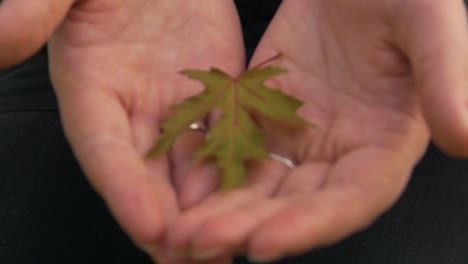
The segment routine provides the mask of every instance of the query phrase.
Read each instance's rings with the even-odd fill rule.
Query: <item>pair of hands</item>
[[[205,137],[199,132],[186,132],[168,156],[146,160],[142,157],[157,139],[161,122],[168,114],[169,106],[201,91],[201,85],[178,74],[181,69],[217,67],[235,76],[244,70],[244,51],[240,26],[233,1],[135,0],[63,0],[23,1],[4,0],[0,6],[0,67],[9,66],[29,56],[48,40],[51,76],[58,99],[66,134],[81,165],[89,180],[106,201],[113,214],[135,243],[161,263],[230,263],[232,256],[241,252],[260,262],[305,252],[311,248],[330,244],[368,225],[398,198],[410,176],[412,169],[423,154],[431,136],[446,151],[457,156],[468,155],[468,117],[466,109],[468,96],[468,29],[463,1],[335,0],[284,0],[252,58],[252,66],[280,52],[284,55],[272,64],[288,69],[289,73],[272,81],[273,86],[305,101],[300,114],[323,129],[303,132],[293,143],[267,123],[259,122],[268,134],[268,149],[294,159],[299,166],[293,171],[274,159],[253,164],[246,187],[226,193],[217,192],[218,172],[212,165],[193,161],[191,155]]]

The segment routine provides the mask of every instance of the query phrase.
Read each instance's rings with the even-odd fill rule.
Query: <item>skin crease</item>
[[[215,65],[235,76],[243,70],[243,48],[240,28],[232,1],[122,0],[66,1],[62,0],[26,1],[4,0],[0,7],[0,52],[0,68],[20,62],[33,53],[54,33],[49,43],[51,73],[67,136],[89,180],[106,201],[115,217],[135,242],[161,263],[185,264],[200,263],[229,264],[232,254],[241,253],[264,261],[302,253],[314,247],[331,244],[367,226],[396,200],[407,182],[412,169],[426,148],[430,134],[446,152],[465,157],[468,144],[468,124],[466,114],[466,69],[467,39],[466,16],[462,1],[340,0],[285,0],[255,53],[253,66],[281,51],[284,55],[272,64],[287,68],[290,73],[272,81],[270,85],[306,101],[299,114],[321,127],[296,134],[293,141],[269,122],[258,120],[268,133],[270,150],[293,159],[300,167],[291,171],[276,160],[251,164],[251,175],[245,188],[226,193],[213,192],[217,185],[218,171],[208,164],[193,164],[189,155],[204,137],[200,133],[188,132],[179,142],[170,156],[145,161],[140,157],[156,140],[159,122],[168,114],[168,106],[200,91],[201,85],[177,75],[178,71],[187,68],[205,68]]]
[[[162,1],[143,1],[90,1],[77,3],[49,43],[51,71],[59,101],[65,129],[75,152],[90,181],[103,196],[115,216],[130,236],[160,263],[192,263],[192,261],[169,261],[165,253],[155,248],[164,233],[160,226],[157,231],[152,231],[158,223],[163,226],[173,221],[180,212],[176,187],[190,168],[191,161],[188,155],[203,139],[203,135],[189,131],[183,140],[189,143],[177,145],[171,155],[144,161],[142,157],[152,146],[157,138],[160,122],[167,117],[169,106],[201,91],[201,86],[177,73],[186,68],[207,68],[215,64],[234,76],[243,69],[244,58],[240,28],[233,3],[229,1],[212,2]],[[217,263],[225,262],[224,258],[218,258]],[[87,118],[94,115],[93,121]]]
[[[241,29],[233,1],[133,0],[90,0],[77,1],[51,0],[34,2],[6,0],[0,7],[0,51],[9,50],[0,54],[0,68],[14,65],[32,54],[48,41],[50,71],[58,101],[66,135],[88,179],[106,202],[114,216],[133,241],[160,263],[193,263],[189,261],[170,261],[158,247],[164,233],[165,226],[180,214],[177,185],[192,167],[190,155],[202,142],[203,134],[187,131],[170,155],[146,160],[142,157],[152,147],[158,136],[160,123],[169,113],[169,106],[201,91],[202,86],[177,73],[186,68],[206,69],[214,65],[233,75],[239,74],[244,68],[245,63]],[[224,259],[216,259],[216,263],[223,263]]]
[[[319,126],[294,134],[265,120],[258,121],[268,136],[268,146],[271,151],[289,157],[299,165],[295,170],[289,170],[277,161],[265,161],[254,164],[246,186],[227,193],[222,193],[209,188],[201,188],[182,203],[185,208],[190,208],[169,227],[166,244],[178,256],[199,260],[205,260],[220,256],[244,254],[259,262],[276,260],[286,256],[301,254],[315,247],[329,245],[369,225],[396,201],[405,187],[413,169],[426,149],[430,136],[447,152],[460,157],[468,157],[467,78],[468,29],[463,1],[409,1],[285,0],[281,6],[258,47],[251,65],[256,65],[280,52],[284,55],[271,64],[288,69],[289,73],[271,81],[269,85],[303,100],[305,104],[299,112],[303,117]],[[190,175],[185,183],[204,182],[216,182],[215,173]]]

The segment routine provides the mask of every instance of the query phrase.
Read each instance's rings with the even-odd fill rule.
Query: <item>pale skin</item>
[[[153,145],[158,138],[160,122],[169,114],[169,106],[201,91],[202,86],[183,77],[179,71],[189,68],[206,69],[214,65],[233,75],[239,74],[245,67],[241,28],[233,1],[132,0],[126,1],[105,0],[87,1],[56,0],[40,1],[15,1],[7,0],[0,7],[0,52],[0,64],[1,68],[13,65],[31,55],[48,40],[49,56],[51,76],[57,96],[66,134],[76,156],[88,179],[106,202],[114,216],[135,243],[160,263],[166,263],[163,253],[159,254],[156,247],[164,233],[164,227],[180,213],[177,197],[177,187],[191,166],[190,155],[204,137],[198,133],[187,132],[170,155],[145,160],[144,155]]]
[[[299,112],[303,117],[319,126],[296,135],[293,141],[266,122],[259,122],[269,134],[269,150],[291,158],[299,165],[292,170],[275,160],[254,164],[247,186],[229,193],[214,192],[218,182],[217,171],[205,163],[193,168],[189,153],[203,140],[203,134],[190,131],[179,141],[171,155],[145,161],[142,156],[153,144],[158,135],[160,121],[167,116],[169,106],[201,90],[200,85],[177,74],[182,69],[216,66],[236,76],[243,70],[243,49],[240,28],[232,1],[109,1],[105,0],[87,1],[55,0],[27,2],[7,0],[0,7],[0,52],[0,67],[11,65],[29,56],[53,34],[49,41],[51,73],[68,139],[89,180],[106,201],[113,214],[135,243],[161,263],[229,263],[234,254],[246,254],[255,260],[268,261],[302,253],[318,246],[329,245],[368,225],[397,199],[409,178],[412,169],[424,152],[430,136],[447,152],[460,157],[468,156],[467,75],[468,32],[463,1],[336,0],[285,0],[262,40],[253,58],[253,66],[281,51],[283,56],[271,64],[287,68],[290,73],[271,81],[270,85],[304,100],[306,104]]]
[[[201,260],[233,254],[245,254],[255,261],[273,261],[287,256],[301,254],[313,248],[329,245],[367,226],[394,203],[404,189],[413,168],[425,151],[431,134],[436,143],[447,152],[459,157],[468,157],[468,113],[467,109],[468,77],[468,29],[463,1],[409,1],[285,0],[271,23],[255,54],[251,66],[258,64],[281,51],[283,56],[270,64],[288,69],[290,73],[271,81],[270,85],[305,101],[305,105],[299,112],[303,117],[319,126],[293,136],[280,133],[279,127],[265,121],[260,122],[269,137],[268,146],[270,150],[290,158],[299,165],[293,171],[276,161],[266,161],[255,165],[246,186],[230,193],[221,193],[208,188],[191,191],[190,199],[182,199],[184,206],[190,208],[170,226],[166,242],[177,257]],[[186,183],[217,181],[217,174],[192,174]]]

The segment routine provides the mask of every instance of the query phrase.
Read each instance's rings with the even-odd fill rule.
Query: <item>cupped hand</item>
[[[206,68],[216,66],[234,75],[239,73],[244,67],[243,43],[236,9],[232,1],[135,0],[129,1],[99,0],[91,1],[51,0],[34,3],[6,0],[0,7],[0,49],[11,47],[11,53],[0,52],[1,65],[10,65],[24,59],[40,47],[53,33],[48,45],[51,77],[58,100],[65,131],[74,152],[88,179],[105,200],[114,216],[135,242],[150,254],[157,255],[161,263],[166,262],[163,251],[155,249],[155,245],[161,241],[165,225],[173,220],[179,213],[177,186],[190,169],[192,150],[204,140],[201,133],[189,132],[178,142],[170,155],[145,160],[144,155],[153,146],[159,135],[161,121],[169,115],[169,106],[201,91],[202,87],[179,74],[181,70],[188,68]]]
[[[280,52],[284,55],[272,64],[288,69],[289,73],[273,80],[268,84],[306,102],[298,112],[308,121],[319,126],[300,131],[292,131],[266,120],[259,121],[268,136],[267,145],[271,152],[287,157],[298,166],[292,170],[276,160],[262,161],[252,166],[248,182],[245,187],[226,193],[214,192],[190,209],[169,228],[168,244],[176,253],[202,260],[225,254],[246,254],[256,261],[269,261],[290,255],[300,254],[310,249],[331,244],[367,226],[396,201],[407,183],[413,168],[425,151],[431,134],[436,142],[449,153],[460,156],[468,155],[467,67],[468,35],[465,11],[462,1],[373,1],[369,0],[349,1],[320,1],[297,0],[284,1],[264,36],[254,56],[252,65],[256,65]]]

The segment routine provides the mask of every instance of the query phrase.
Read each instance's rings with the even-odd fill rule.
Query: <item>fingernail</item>
[[[198,261],[204,261],[212,259],[218,257],[222,255],[224,251],[222,248],[213,248],[213,249],[192,251],[190,255],[191,258]]]

